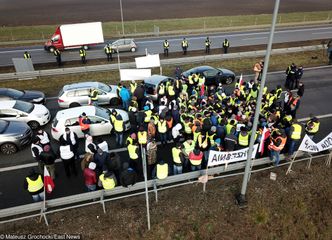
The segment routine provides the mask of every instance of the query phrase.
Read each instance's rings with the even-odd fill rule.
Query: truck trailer
[[[104,43],[104,39],[102,26],[102,22],[91,22],[89,23],[65,24],[57,27],[55,32],[50,39],[46,42],[44,47],[46,51],[52,52],[56,49],[62,50],[85,47],[83,48],[88,50],[89,46],[100,44],[100,43]]]

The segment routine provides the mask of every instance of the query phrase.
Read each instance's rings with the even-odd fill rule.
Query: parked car
[[[135,43],[134,39],[119,39],[115,41],[111,43],[111,42],[109,43],[112,49],[112,52],[115,53],[116,53],[118,48],[119,52],[123,52],[128,51],[135,52],[137,48],[137,44]]]
[[[113,106],[118,105],[119,101],[116,91],[117,86],[113,85],[107,85],[103,83],[99,82],[90,81],[88,82],[83,82],[70,84],[63,87],[58,96],[58,103],[61,108],[76,107],[84,105],[88,105],[90,100],[89,94],[92,89],[98,89],[98,105],[105,105],[109,104]]]
[[[30,143],[32,136],[32,132],[30,128],[26,123],[14,121],[0,120],[0,151],[4,154],[8,155],[16,153],[17,151]]]
[[[200,66],[188,70],[182,73],[183,78],[187,79],[189,75],[196,74],[202,74],[205,78],[205,85],[209,86],[210,85],[217,85],[220,83],[227,84],[231,84],[235,79],[235,73],[227,69],[210,67],[211,66]]]
[[[158,98],[158,89],[161,83],[166,83],[167,81],[176,80],[170,77],[159,75],[152,75],[152,76],[143,80],[143,82],[146,92],[147,96],[148,96],[153,100],[157,100]]]
[[[45,95],[44,93],[39,91],[25,90],[22,91],[10,88],[0,88],[0,100],[20,100],[33,103],[40,104],[44,104],[45,102]]]
[[[69,127],[72,131],[76,133],[79,138],[84,138],[84,135],[81,130],[79,125],[78,118],[83,112],[86,114],[91,121],[90,130],[90,134],[93,136],[97,136],[110,134],[112,132],[113,126],[109,118],[112,108],[108,109],[92,106],[82,106],[69,109],[62,110],[58,112],[53,120],[51,132],[52,137],[57,141],[64,133],[66,127]],[[115,109],[122,117],[125,124],[125,131],[130,130],[130,125],[128,113],[123,110]]]
[[[32,128],[30,129],[36,129],[47,124],[50,120],[51,116],[49,110],[43,105],[38,104],[34,104],[18,100],[10,100],[6,101],[2,101],[0,105],[0,119],[25,122]]]

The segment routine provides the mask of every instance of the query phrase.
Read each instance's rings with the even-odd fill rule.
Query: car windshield
[[[20,101],[16,101],[15,105],[12,107],[15,109],[23,112],[30,113],[32,112],[34,108],[34,104],[33,104],[26,102]]]
[[[4,133],[7,128],[9,124],[9,122],[5,121],[0,121],[0,134]]]
[[[98,88],[106,92],[111,92],[111,87],[103,83],[99,83]]]
[[[104,119],[109,119],[109,111],[106,109],[98,107],[96,107],[96,113],[95,115]]]
[[[18,90],[12,89],[7,89],[6,93],[9,97],[17,99],[15,98],[19,98],[24,95],[24,92]]]

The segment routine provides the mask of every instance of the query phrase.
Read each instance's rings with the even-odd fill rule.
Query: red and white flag
[[[241,74],[239,81],[239,88],[240,90],[243,82],[243,75]]]
[[[260,143],[258,151],[261,155],[261,157],[264,153],[265,140],[270,136],[270,132],[268,128],[264,127],[261,137]]]
[[[53,190],[55,186],[54,183],[54,182],[49,173],[46,167],[44,167],[44,184],[46,192],[50,194]]]

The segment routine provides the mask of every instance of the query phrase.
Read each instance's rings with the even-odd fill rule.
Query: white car
[[[90,134],[93,136],[97,136],[110,134],[113,128],[113,126],[109,118],[112,108],[108,109],[92,106],[82,106],[69,109],[58,111],[54,119],[53,120],[51,132],[52,137],[56,140],[59,140],[61,136],[65,133],[65,128],[67,127],[71,129],[71,131],[75,132],[79,138],[84,138],[84,135],[80,128],[78,121],[78,118],[83,112],[87,115],[91,122],[90,129]],[[128,113],[123,110],[115,109],[122,117],[125,124],[125,131],[130,130],[130,125]]]
[[[89,81],[91,82],[83,82],[70,84],[63,87],[58,96],[58,103],[60,108],[76,107],[85,105],[89,105],[90,99],[89,95],[92,89],[98,89],[98,105],[106,105],[110,104],[110,105],[114,106],[118,105],[119,101],[116,90],[117,86],[113,85],[107,85],[103,83],[99,82]]]
[[[50,120],[51,116],[49,110],[43,105],[38,104],[34,104],[18,100],[9,100],[7,101],[1,101],[0,106],[0,119],[25,122],[33,129],[36,129],[47,124]]]

